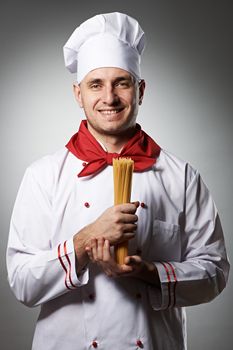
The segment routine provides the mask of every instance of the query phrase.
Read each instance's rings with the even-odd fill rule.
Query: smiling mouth
[[[112,115],[120,113],[124,108],[122,107],[123,108],[113,109],[102,109],[97,111],[101,113],[101,114],[108,115]]]

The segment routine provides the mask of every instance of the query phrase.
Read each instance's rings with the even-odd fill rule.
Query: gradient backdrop
[[[83,116],[72,95],[72,82],[74,78],[65,70],[63,62],[62,47],[71,33],[81,22],[98,13],[118,11],[127,13],[138,19],[147,35],[147,48],[145,52],[142,67],[142,72],[147,84],[146,96],[138,119],[146,131],[152,135],[162,147],[189,161],[194,167],[198,168],[211,191],[220,213],[225,234],[229,257],[232,261],[232,240],[233,194],[232,185],[233,107],[232,98],[233,72],[232,68],[233,56],[232,36],[233,32],[233,1],[186,0],[136,1],[117,0],[93,1],[51,1],[7,0],[0,5],[1,62],[0,67],[1,168],[0,175],[1,206],[0,283],[0,344],[2,350],[25,350],[30,349],[38,309],[30,309],[17,302],[8,286],[5,262],[5,254],[10,216],[17,191],[25,169],[30,163],[48,153],[52,153],[63,146],[72,134],[76,131]],[[188,350],[231,350],[233,345],[232,304],[233,287],[231,276],[228,286],[218,298],[208,304],[187,308],[188,320]]]

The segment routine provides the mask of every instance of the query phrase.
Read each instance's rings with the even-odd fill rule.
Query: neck
[[[125,144],[126,142],[127,144],[128,138],[127,140],[123,140],[119,141],[118,139],[113,137],[106,136],[98,139],[105,147],[106,149],[109,153],[120,153],[121,150]]]
[[[96,139],[98,141],[104,145],[106,149],[109,153],[120,153],[120,152],[123,147],[129,140],[134,134],[136,130],[135,127],[132,128],[125,131],[125,132],[118,135],[116,134],[117,135],[100,134],[90,127],[88,127],[88,128],[90,132]]]

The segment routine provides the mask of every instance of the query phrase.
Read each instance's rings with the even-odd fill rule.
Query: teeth
[[[119,112],[119,110],[101,110],[100,112],[105,115],[110,115],[115,114]]]

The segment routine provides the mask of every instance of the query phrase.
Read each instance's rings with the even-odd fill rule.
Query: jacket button
[[[147,205],[143,202],[141,202],[140,205],[142,208],[147,208]]]
[[[89,298],[90,300],[94,300],[95,296],[94,298],[94,294],[89,294]]]
[[[138,339],[136,343],[139,348],[144,348],[142,341]]]
[[[141,299],[142,296],[141,293],[136,293],[136,297],[137,299]]]
[[[83,162],[82,165],[84,167],[88,164],[85,162]]]
[[[84,205],[87,209],[88,208],[90,207],[90,204],[87,202],[85,202]]]
[[[98,347],[98,343],[95,341],[93,341],[92,344],[93,347],[96,348]]]

